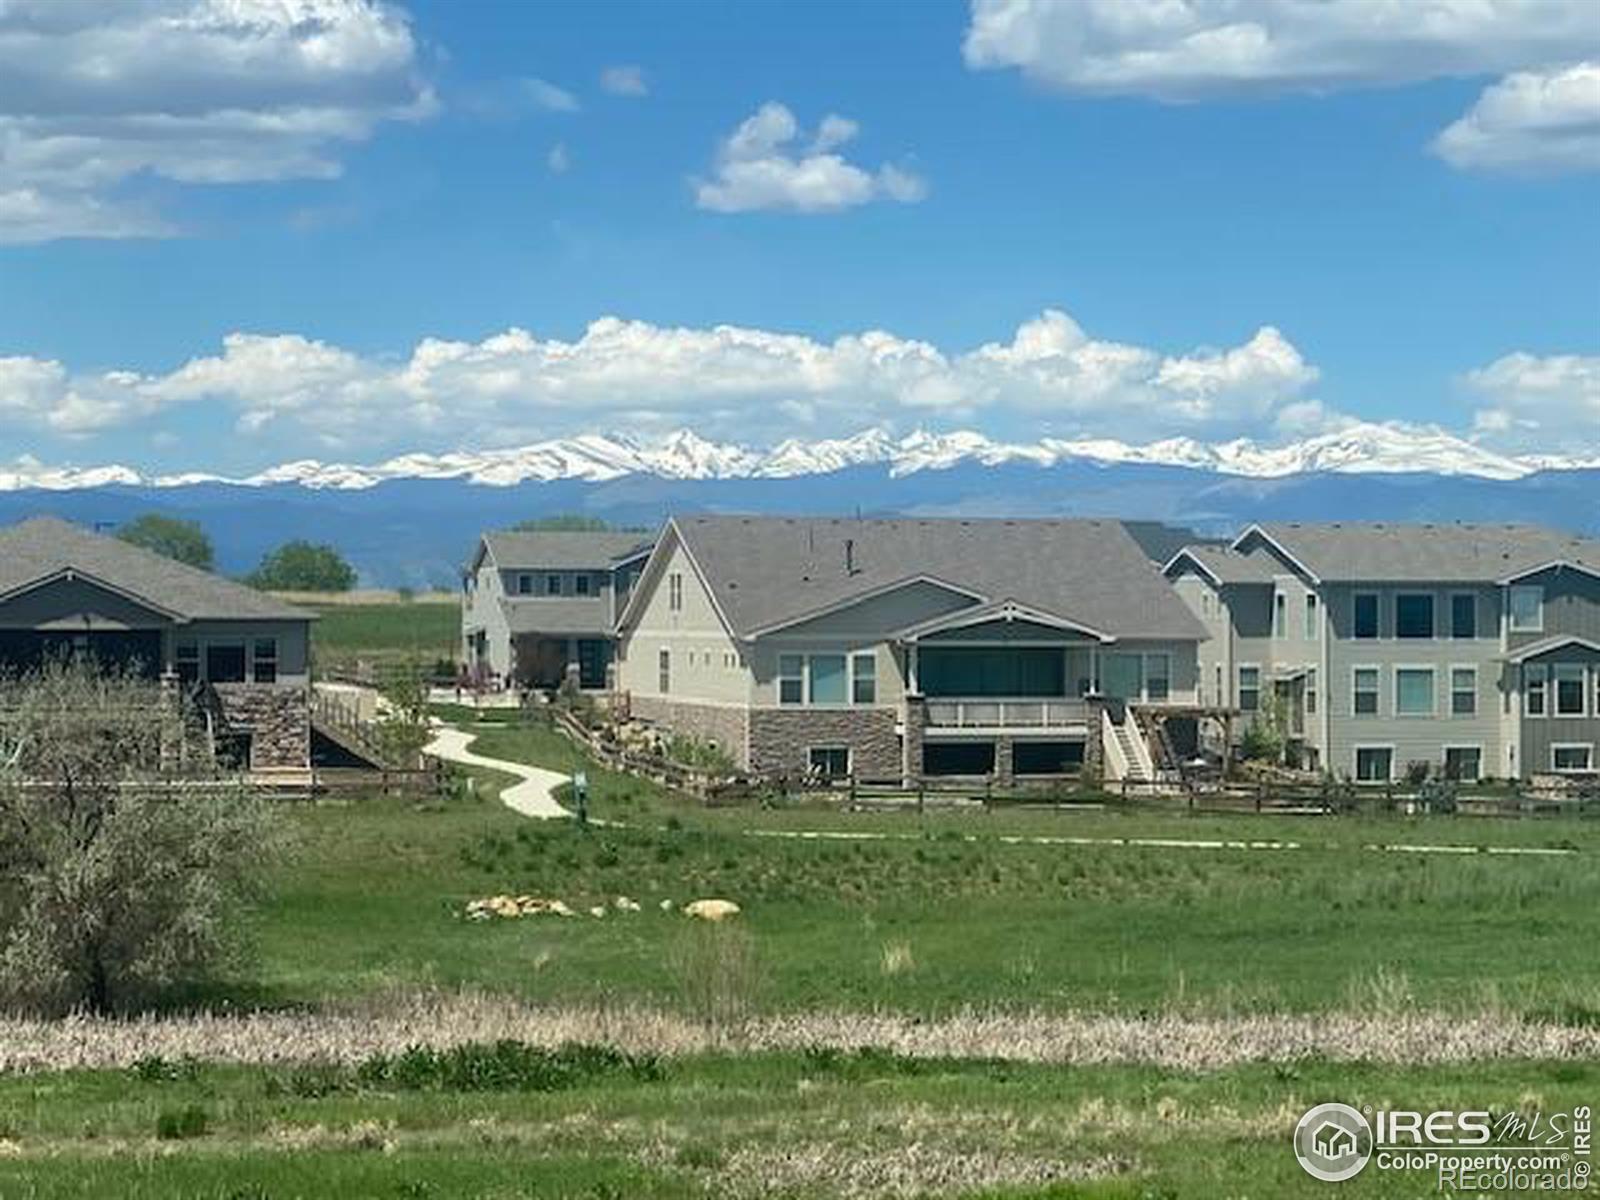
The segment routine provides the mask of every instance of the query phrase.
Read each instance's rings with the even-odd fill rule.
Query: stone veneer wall
[[[635,694],[629,697],[627,704],[630,715],[648,721],[672,732],[715,744],[727,754],[740,769],[750,769],[748,710],[740,707],[703,704]]]
[[[310,726],[309,689],[303,685],[236,683],[220,683],[213,685],[222,705],[229,727],[251,732],[251,770],[263,770],[310,767]]]
[[[851,748],[852,771],[857,777],[878,780],[899,779],[902,773],[902,754],[895,710],[886,708],[757,708],[750,710],[750,768],[754,773],[772,775],[804,775],[808,769],[807,748],[817,746],[847,746]]]

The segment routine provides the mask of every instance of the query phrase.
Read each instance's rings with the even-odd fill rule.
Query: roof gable
[[[1380,522],[1288,523],[1253,525],[1234,542],[1237,547],[1255,535],[1279,547],[1317,579],[1342,582],[1499,583],[1557,563],[1600,574],[1600,542],[1534,525]]]
[[[490,531],[482,534],[471,566],[476,571],[486,555],[501,570],[608,570],[617,562],[634,557],[652,541],[652,535],[623,531]]]

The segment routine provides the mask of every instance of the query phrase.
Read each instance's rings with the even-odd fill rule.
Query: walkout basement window
[[[834,705],[843,704],[847,702],[846,671],[846,658],[843,654],[835,655],[810,655],[808,662],[809,702],[814,705]]]
[[[1443,765],[1445,778],[1457,782],[1477,782],[1481,779],[1482,751],[1481,747],[1445,747]]]
[[[1523,667],[1523,677],[1526,715],[1536,717],[1544,717],[1547,713],[1547,667],[1543,664],[1528,664]]]
[[[827,747],[811,747],[808,751],[808,768],[812,776],[824,779],[838,779],[847,778],[850,774],[850,749],[841,745]]]
[[[1393,747],[1357,747],[1355,751],[1355,780],[1361,783],[1386,783],[1392,780]]]
[[[1242,711],[1253,712],[1259,710],[1260,700],[1260,668],[1256,666],[1239,666],[1238,671],[1238,706]]]
[[[1432,668],[1397,668],[1395,672],[1395,714],[1401,716],[1431,716],[1435,711],[1435,676]]]
[[[1013,745],[1013,773],[1018,776],[1063,775],[1080,773],[1083,765],[1085,745],[1083,741],[1075,740],[1042,742],[1018,742]]]
[[[962,741],[958,742],[928,742],[923,745],[923,774],[930,776],[985,776],[993,773],[995,761],[995,744],[991,741]]]
[[[259,638],[254,640],[252,651],[252,675],[255,683],[276,683],[278,668],[278,646],[275,638]]]
[[[1451,714],[1457,716],[1471,716],[1477,713],[1477,672],[1475,667],[1457,667],[1451,669]]]
[[[1471,593],[1459,593],[1451,596],[1451,636],[1456,639],[1476,639],[1477,609],[1476,596]]]
[[[851,659],[852,675],[852,703],[859,705],[874,705],[876,701],[876,655],[870,652],[854,654]]]
[[[1564,773],[1587,773],[1593,769],[1593,745],[1570,743],[1566,744],[1556,743],[1551,747],[1551,765],[1553,771]]]
[[[1544,628],[1543,606],[1544,596],[1543,588],[1539,586],[1513,586],[1509,591],[1510,629],[1514,632],[1542,632]]]
[[[1434,637],[1434,596],[1426,593],[1401,593],[1396,596],[1395,607],[1395,634],[1398,639],[1430,639]]]
[[[1377,593],[1357,593],[1354,597],[1354,611],[1353,615],[1354,637],[1358,639],[1375,639],[1379,637],[1379,599]]]
[[[1578,664],[1558,664],[1553,667],[1556,716],[1572,716],[1581,717],[1586,714],[1585,695],[1585,671],[1583,666]]]
[[[663,695],[670,694],[671,676],[671,651],[664,648],[658,651],[658,692]]]
[[[778,657],[778,692],[780,705],[800,705],[804,703],[804,658],[800,655],[783,654]]]
[[[193,684],[200,680],[200,653],[198,643],[193,641],[181,641],[175,644],[174,653],[175,669],[180,681],[187,684]]]
[[[1377,668],[1358,668],[1353,670],[1353,705],[1352,710],[1355,715],[1376,715],[1379,711],[1379,672]]]

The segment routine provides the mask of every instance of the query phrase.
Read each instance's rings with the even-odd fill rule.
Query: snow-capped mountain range
[[[892,478],[962,465],[1034,464],[1043,468],[1065,463],[1136,464],[1179,467],[1245,477],[1272,478],[1321,473],[1416,473],[1510,480],[1541,472],[1600,468],[1600,457],[1505,456],[1439,429],[1367,422],[1275,447],[1244,438],[1215,444],[1180,437],[1137,446],[1110,439],[1042,439],[1029,443],[1001,442],[974,431],[939,433],[917,431],[898,438],[883,429],[870,429],[850,437],[809,441],[790,439],[766,449],[709,441],[686,429],[653,440],[620,434],[589,434],[506,449],[438,454],[411,453],[369,466],[301,459],[241,478],[202,473],[146,475],[125,466],[50,467],[25,458],[0,471],[0,491],[93,489],[113,485],[176,488],[199,484],[248,486],[293,485],[314,489],[362,490],[395,479],[451,479],[494,488],[560,480],[603,482],[635,474],[673,480],[778,479],[824,474],[855,466],[883,465]]]

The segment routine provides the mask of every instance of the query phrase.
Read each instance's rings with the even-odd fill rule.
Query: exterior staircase
[[[1102,711],[1102,740],[1106,776],[1109,780],[1127,783],[1148,785],[1156,782],[1156,773],[1146,741],[1126,705],[1119,702],[1110,702]]]

